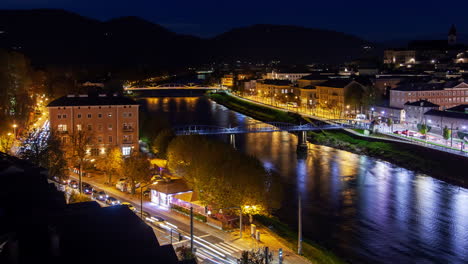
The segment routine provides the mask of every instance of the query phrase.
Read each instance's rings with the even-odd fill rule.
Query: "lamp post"
[[[13,125],[14,132],[13,132],[15,139],[16,137],[16,132],[17,124],[16,123],[14,124]]]

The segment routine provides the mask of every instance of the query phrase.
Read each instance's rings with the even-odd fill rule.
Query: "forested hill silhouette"
[[[103,22],[98,20],[87,18],[68,11],[51,9],[38,9],[34,10],[0,10],[0,48],[13,49],[26,54],[34,64],[101,65],[166,68],[183,67],[216,61],[245,60],[257,62],[276,59],[289,63],[333,63],[347,61],[365,55],[365,46],[374,46],[370,43],[354,36],[332,31],[291,26],[267,25],[257,25],[235,29],[208,39],[174,33],[161,26],[136,17],[122,17]]]

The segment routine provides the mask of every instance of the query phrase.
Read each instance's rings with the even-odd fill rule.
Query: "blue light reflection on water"
[[[329,247],[354,263],[468,263],[468,190],[451,185],[374,158],[310,144],[307,157],[299,160],[296,153],[297,137],[281,131],[280,133],[259,133],[236,136],[236,144],[240,150],[258,157],[267,168],[277,171],[282,178],[285,190],[283,206],[276,214],[291,226],[296,227],[297,191],[303,194],[303,211],[304,235]],[[174,125],[189,124],[200,124],[224,126],[235,126],[253,121],[249,118],[201,98],[178,100],[161,98],[157,99],[152,98],[143,103],[152,114],[165,115]],[[216,137],[227,141],[227,137]]]

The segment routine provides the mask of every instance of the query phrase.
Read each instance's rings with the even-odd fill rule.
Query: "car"
[[[130,203],[126,202],[122,202],[121,205],[127,206],[131,211],[135,212],[136,210],[136,208]]]
[[[78,189],[79,187],[79,185],[77,181],[76,180],[72,180],[69,182],[69,186],[74,189]]]
[[[106,204],[111,205],[119,205],[120,203],[121,202],[117,199],[113,197],[107,197],[106,201],[105,199]]]
[[[151,215],[147,212],[145,211],[141,211],[141,213],[137,215],[142,215],[143,217],[143,219],[151,219]]]
[[[90,184],[86,183],[82,183],[82,187],[83,193],[88,194],[92,194],[93,192],[93,188]]]
[[[143,196],[148,197],[149,197],[151,190],[149,189],[145,189],[147,190],[143,191]]]
[[[101,201],[106,201],[106,200],[109,196],[103,191],[93,190],[92,197],[94,199]]]

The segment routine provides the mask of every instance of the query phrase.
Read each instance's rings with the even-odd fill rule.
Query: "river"
[[[277,171],[281,175],[285,193],[282,207],[274,214],[295,229],[297,225],[297,196],[300,192],[303,202],[303,228],[304,236],[325,246],[352,263],[468,263],[468,190],[394,165],[381,160],[323,146],[310,144],[307,157],[297,157],[296,152],[297,137],[287,132],[236,134],[236,147],[241,151],[255,156],[262,161],[266,168]],[[140,99],[143,110],[155,115],[163,115],[174,125],[197,124],[233,127],[241,124],[256,121],[246,116],[230,110],[203,97],[167,97]],[[217,136],[220,140],[228,141],[228,136]]]

